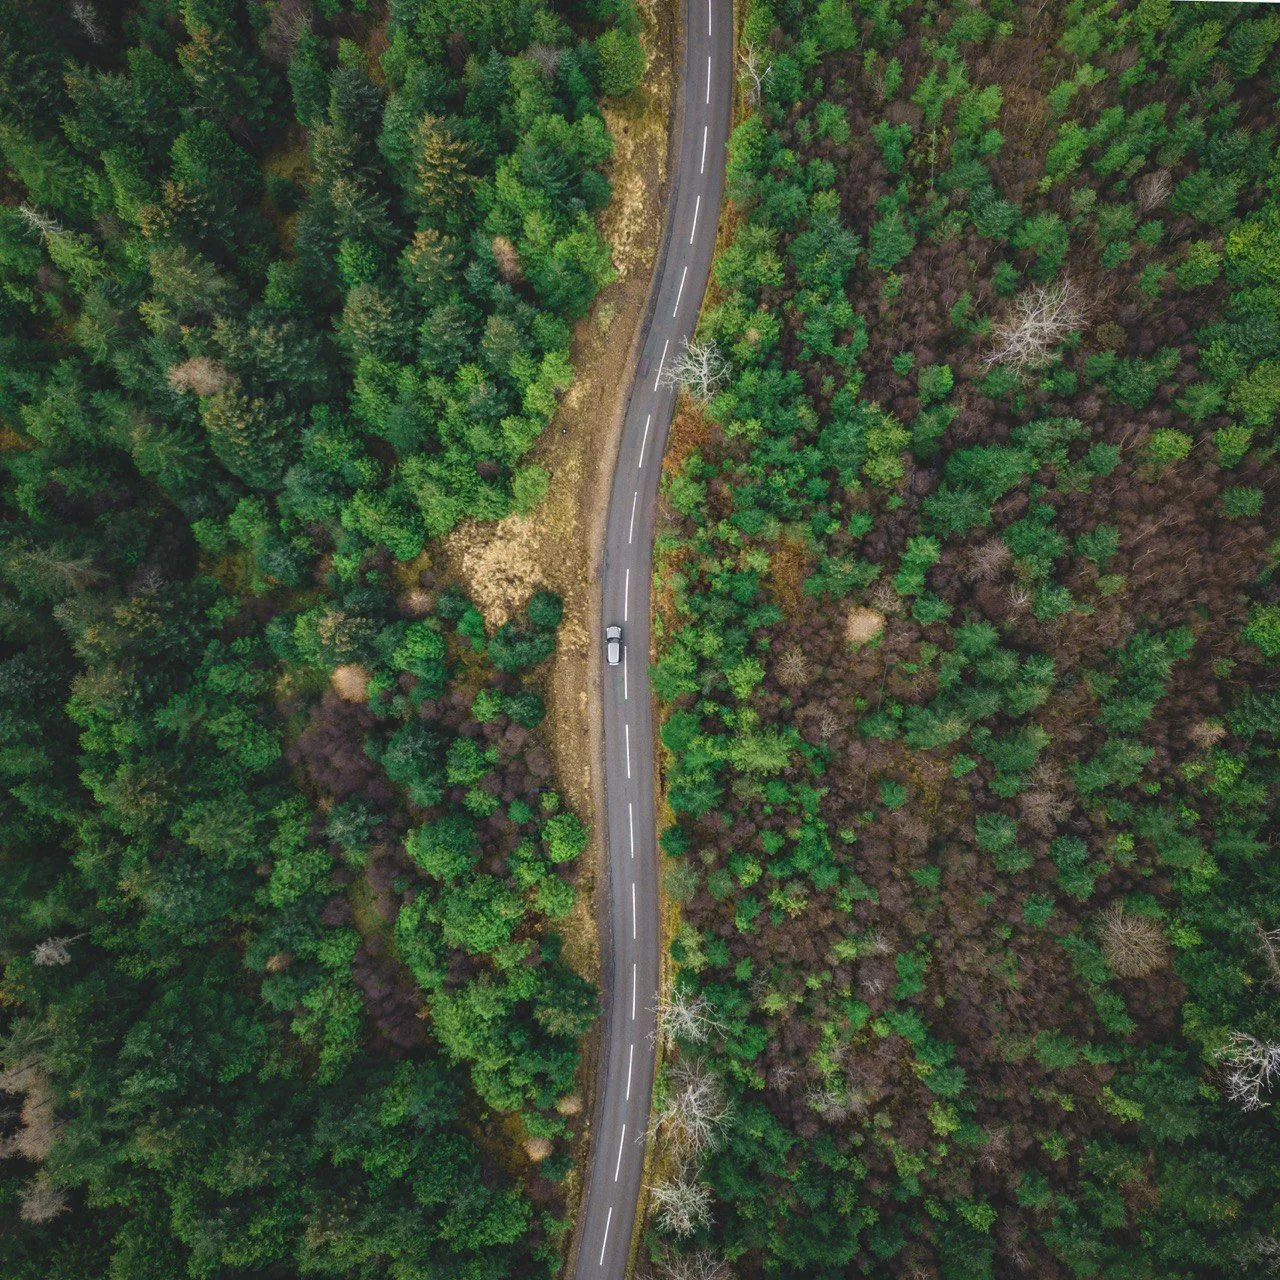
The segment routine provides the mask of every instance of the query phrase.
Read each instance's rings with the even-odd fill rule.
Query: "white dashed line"
[[[696,196],[695,207],[695,211],[693,217],[689,242],[692,246],[694,242],[694,235],[696,230],[696,226],[700,209],[700,194]]]
[[[633,813],[633,806],[631,801],[628,801],[628,820],[629,830],[630,856],[634,859],[634,836]]]
[[[631,889],[632,918],[633,928],[633,940],[636,940],[637,934],[637,920],[635,883],[631,882]]]
[[[634,528],[634,522],[636,510],[636,505],[638,497],[638,490],[633,493],[633,506],[630,521],[628,543],[631,544],[633,540]]]
[[[624,725],[625,735],[625,746],[626,760],[627,778],[631,779],[631,768],[629,744],[629,723]]]
[[[629,1102],[629,1097],[631,1085],[634,1050],[634,1042],[629,1047],[629,1061],[625,1100]]]
[[[621,1160],[625,1142],[626,1130],[625,1122],[622,1127],[614,1178],[615,1184],[618,1180]]]
[[[711,74],[712,59],[710,55],[707,56],[707,77],[705,103],[709,106],[710,98]]]
[[[711,0],[708,0],[707,6],[708,28],[708,36],[712,35],[712,11]]]
[[[624,646],[623,653],[623,666],[624,688],[624,701],[629,701],[629,688],[628,673],[627,652]]]
[[[629,580],[629,575],[630,571],[628,566],[625,572],[624,583],[624,623],[628,621]]]
[[[636,962],[633,962],[633,977],[632,990],[631,1013],[631,1020],[634,1021],[636,1016],[637,967]]]
[[[680,284],[678,288],[677,298],[672,313],[672,318],[674,318],[678,310],[683,290],[687,277],[687,264],[683,270]]]
[[[647,415],[642,442],[638,465],[638,469],[643,469],[644,454],[651,422],[652,414]]]
[[[600,1257],[600,1266],[603,1266],[608,1235],[611,1222],[612,1210],[612,1206],[609,1206]]]
[[[704,130],[702,144],[702,151],[700,167],[700,173],[705,172],[705,163],[708,134],[708,126],[704,124]]]
[[[654,390],[658,388],[660,381],[667,352],[669,345],[669,339],[664,341],[664,346],[657,373],[655,377]],[[705,161],[705,126],[704,128],[704,163]]]

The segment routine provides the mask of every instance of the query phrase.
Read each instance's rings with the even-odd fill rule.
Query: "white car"
[[[621,660],[622,638],[621,626],[611,625],[605,628],[605,648],[607,665],[618,666]]]

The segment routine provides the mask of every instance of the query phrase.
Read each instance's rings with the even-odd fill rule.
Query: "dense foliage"
[[[611,148],[596,97],[633,88],[644,64],[628,0],[592,0],[569,11],[540,2],[397,0],[386,14],[363,0],[176,0],[59,4],[0,0],[0,725],[0,887],[5,925],[0,943],[0,1201],[8,1211],[0,1262],[5,1277],[497,1277],[549,1275],[559,1264],[578,1040],[595,1015],[595,993],[560,957],[585,827],[561,802],[540,732],[539,667],[554,651],[562,603],[545,591],[499,628],[443,577],[431,542],[466,516],[492,519],[538,501],[547,477],[524,460],[570,380],[569,331],[612,270],[593,220],[610,195],[601,167]]]
[[[1280,18],[1260,6],[1076,0],[1061,6],[977,0],[751,0],[742,39],[744,109],[729,150],[732,240],[720,251],[699,337],[713,350],[703,406],[686,405],[666,467],[672,526],[660,545],[663,636],[655,676],[664,711],[667,887],[681,903],[676,988],[662,1015],[676,1052],[658,1092],[658,1133],[665,1138],[651,1243],[663,1273],[797,1277],[1185,1277],[1268,1272],[1280,1257],[1274,1078],[1280,1069],[1280,885],[1274,861],[1280,719],[1280,587],[1274,432],[1280,400],[1280,166],[1275,126]]]

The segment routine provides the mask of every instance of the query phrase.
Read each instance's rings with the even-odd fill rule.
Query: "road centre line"
[[[647,415],[642,442],[638,465],[638,470],[643,468],[644,454],[652,416],[651,413]]]
[[[625,736],[625,747],[627,775],[629,780],[631,777],[631,768],[629,744],[629,723],[624,724]]]
[[[626,1130],[625,1122],[622,1127],[614,1178],[615,1184],[619,1177],[622,1154],[625,1142]]]
[[[608,1211],[605,1230],[603,1238],[599,1265],[603,1268],[604,1259],[612,1213],[612,1205],[610,1205]]]
[[[712,5],[711,0],[707,0],[708,33],[709,37],[712,33]]]
[[[697,194],[695,204],[695,209],[692,221],[691,230],[689,241],[691,246],[694,242],[694,235],[696,230],[696,226],[700,209],[700,194]]]
[[[712,59],[710,53],[707,58],[707,77],[705,103],[709,106],[710,98],[711,74]]]
[[[633,540],[635,515],[638,496],[638,490],[633,493],[633,504],[630,521],[628,544],[631,544]]]
[[[632,916],[633,930],[633,940],[636,940],[637,934],[636,894],[635,883],[631,882],[631,889]]]
[[[631,1013],[631,1020],[635,1021],[636,1011],[637,971],[637,964],[633,961],[633,977],[632,990]]]
[[[632,1073],[634,1050],[634,1042],[629,1045],[629,1060],[627,1082],[625,1100],[629,1101]]]
[[[672,313],[672,318],[675,318],[680,302],[682,296],[683,288],[686,282],[687,276],[687,264],[683,270],[680,284],[678,288],[677,298]]]
[[[630,568],[628,567],[625,572],[624,585],[624,624],[628,621],[629,580]]]
[[[626,648],[624,646],[623,653],[623,667],[624,689],[624,701],[629,701],[628,665]]]
[[[700,168],[700,173],[705,172],[705,163],[708,134],[708,126],[704,124],[703,138],[702,143],[702,152]]]
[[[669,345],[669,339],[664,341],[664,346],[657,373],[655,377],[654,390],[656,391],[659,385],[667,352]],[[705,126],[704,128],[704,162],[705,160]]]
[[[634,837],[633,814],[633,806],[630,800],[628,802],[628,820],[629,830],[630,856],[634,859]]]

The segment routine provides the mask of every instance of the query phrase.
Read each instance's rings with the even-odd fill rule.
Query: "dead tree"
[[[1257,1110],[1269,1105],[1262,1095],[1269,1087],[1273,1077],[1280,1071],[1280,1044],[1260,1041],[1246,1033],[1234,1032],[1217,1056],[1224,1064],[1227,1098],[1247,1111]]]
[[[656,1280],[732,1280],[728,1262],[709,1251],[703,1249],[686,1256],[665,1248],[654,1273]]]
[[[1035,286],[1025,291],[1014,300],[1008,317],[993,328],[994,351],[985,358],[986,365],[1005,364],[1017,369],[1041,367],[1050,361],[1054,348],[1080,327],[1085,318],[1086,310],[1079,290],[1066,277],[1053,284]]]
[[[761,97],[764,83],[773,70],[772,65],[764,65],[759,51],[753,43],[747,42],[739,57],[743,70],[743,78],[747,83],[747,99],[750,106],[758,105]]]
[[[690,1235],[700,1228],[709,1225],[711,1193],[708,1187],[693,1180],[685,1171],[673,1177],[658,1181],[649,1188],[657,1207],[656,1218],[659,1228],[681,1238]]]
[[[656,1008],[658,1035],[665,1048],[671,1049],[678,1040],[693,1044],[703,1044],[713,1032],[724,1031],[724,1025],[713,1016],[711,1004],[703,994],[694,995],[676,988],[667,996],[661,997]]]
[[[721,355],[714,341],[690,342],[686,339],[680,353],[662,368],[660,381],[663,385],[682,388],[704,402],[709,400],[719,386],[729,375],[729,365]]]
[[[1280,948],[1280,929],[1267,931],[1260,922],[1254,921],[1254,926],[1259,942],[1261,952],[1268,969],[1268,980],[1273,987],[1280,990],[1280,958],[1277,954],[1277,948]]]
[[[730,1113],[730,1106],[724,1095],[719,1078],[701,1064],[679,1062],[668,1071],[660,1103],[655,1109],[651,1129],[655,1136],[660,1136],[674,1154],[683,1160],[690,1158],[713,1144]]]

